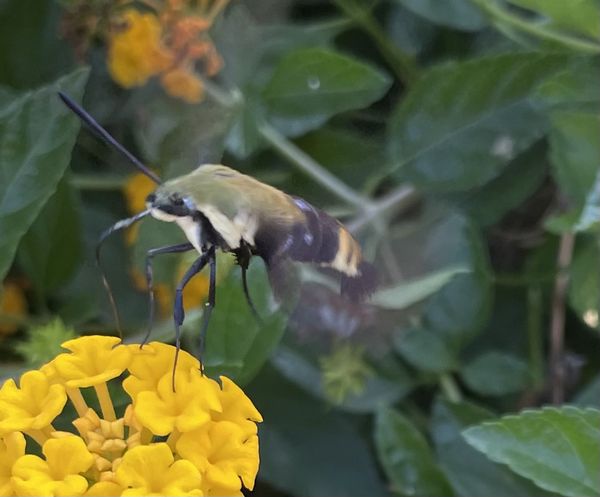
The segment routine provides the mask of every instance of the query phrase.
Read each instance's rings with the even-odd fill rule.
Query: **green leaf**
[[[469,388],[481,395],[500,396],[518,392],[526,388],[529,382],[528,365],[523,361],[512,355],[500,352],[492,351],[480,355],[465,365],[461,373],[463,379]]]
[[[272,311],[269,307],[269,300],[271,295],[264,265],[255,259],[248,270],[249,292],[264,323],[258,323],[252,314],[244,296],[239,271],[233,268],[226,280],[218,286],[217,304],[212,314],[206,342],[205,365],[209,375],[225,375],[241,384],[247,383],[256,374],[278,344],[283,334],[287,320],[283,313]]]
[[[461,435],[461,431],[468,426],[493,418],[493,413],[471,402],[453,403],[438,397],[434,404],[431,422],[431,432],[440,466],[454,490],[456,495],[462,497],[485,496],[499,496],[540,497],[546,493],[540,489],[528,480],[514,473],[507,468],[482,457],[480,453],[467,444]]]
[[[380,99],[387,91],[390,85],[390,80],[388,76],[371,66],[334,51],[320,48],[310,48],[293,51],[287,54],[281,59],[263,93],[264,100],[272,117],[277,118],[277,127],[281,128],[286,123],[294,128],[294,135],[319,126],[332,116],[338,113],[350,110],[363,108]]]
[[[79,70],[60,79],[55,83],[35,91],[25,93],[0,109],[0,213],[0,281],[4,277],[10,266],[21,238],[32,224],[46,202],[54,192],[68,164],[79,127],[79,120],[66,108],[56,94],[59,89],[64,90],[77,100],[81,98],[88,75],[88,70]]]
[[[557,111],[552,113],[551,119],[553,126],[550,135],[551,152],[550,156],[555,178],[560,188],[573,202],[579,209],[583,206],[600,170],[600,143],[598,139],[600,132],[600,118],[597,113],[578,111]]]
[[[485,422],[462,432],[467,442],[493,460],[508,465],[513,471],[532,480],[539,486],[547,490],[571,497],[594,496],[600,495],[600,474],[597,470],[600,466],[600,411],[592,408],[581,409],[570,406],[565,406],[558,408],[546,408],[539,410],[524,411],[517,415],[506,416],[494,421]]]
[[[142,121],[140,126],[135,128],[136,136],[145,151],[145,157],[154,164],[160,164],[164,172],[164,180],[190,173],[201,163],[219,163],[223,154],[224,140],[234,116],[234,111],[223,106],[213,100],[204,101],[200,106],[193,106],[169,97],[163,96],[139,103],[151,118]]]
[[[493,297],[493,288],[490,278],[491,270],[486,248],[479,230],[468,218],[455,214],[446,216],[443,222],[439,223],[429,237],[425,252],[437,267],[457,266],[468,267],[470,272],[457,275],[426,301],[423,323],[426,328],[444,335],[445,342],[455,347],[459,346],[478,332],[486,321],[490,311]]]
[[[470,272],[467,267],[457,265],[437,271],[431,273],[427,275],[411,281],[399,283],[392,287],[380,290],[374,293],[370,300],[373,304],[385,309],[401,310],[417,303],[437,292],[447,284],[457,275]]]
[[[73,274],[81,260],[82,252],[82,244],[78,203],[66,177],[62,178],[55,193],[47,202],[40,214],[22,239],[17,253],[19,264],[33,283],[38,293],[44,297],[49,291],[54,290],[69,279]]]
[[[456,360],[452,353],[442,339],[435,333],[430,330],[411,328],[397,333],[394,339],[394,347],[408,363],[421,370],[438,374],[448,371],[456,367]]]
[[[72,68],[73,60],[71,48],[63,36],[59,36],[64,9],[56,2],[48,2],[36,0],[3,0],[0,4],[0,46],[7,48],[0,51],[0,83],[21,89],[29,89],[52,81]]]
[[[389,408],[382,408],[376,413],[374,436],[377,454],[385,472],[390,481],[395,492],[405,495],[432,495],[449,496],[454,495],[445,477],[437,465],[429,447],[424,437],[412,424],[408,419],[399,413]]]
[[[587,236],[578,237],[571,266],[571,279],[568,292],[569,304],[575,311],[582,321],[592,328],[600,329],[599,319],[600,311],[600,272],[595,269],[600,267],[600,242],[597,237]]]
[[[594,378],[586,384],[582,390],[578,392],[576,396],[573,400],[574,404],[580,407],[592,407],[600,409],[600,374],[597,374]]]
[[[266,366],[258,377],[246,389],[250,398],[264,417],[264,421],[260,426],[260,441],[261,459],[259,478],[267,482],[270,486],[284,491],[286,495],[309,497],[336,496],[363,497],[367,495],[383,496],[389,494],[371,454],[371,446],[361,433],[356,417],[341,414],[315,399],[284,379],[279,373]]]
[[[545,159],[546,147],[539,142],[509,163],[506,168],[499,176],[480,188],[463,193],[456,194],[451,197],[452,201],[467,212],[480,226],[486,227],[494,224],[501,220],[503,216],[513,209],[517,207],[540,187],[547,176],[548,170],[547,160]]]
[[[575,2],[566,2],[562,0],[508,0],[513,4],[526,9],[536,12],[545,16],[553,22],[551,23],[557,27],[566,28],[578,33],[586,35],[596,39],[600,36],[600,4],[595,0],[578,0]]]
[[[434,0],[395,0],[410,10],[434,23],[458,29],[469,31],[474,31],[483,28],[486,24],[486,20],[481,10],[468,0],[446,0],[442,1]]]
[[[596,59],[589,57],[584,58],[578,58],[568,65],[567,69],[545,80],[534,93],[534,97],[541,108],[549,108],[572,107],[584,105],[589,109],[590,104],[597,107],[600,102],[600,95],[597,90],[600,68]]]
[[[258,123],[264,111],[261,107],[255,95],[246,92],[244,103],[239,109],[233,121],[226,139],[226,144],[227,150],[237,157],[243,159],[248,157],[259,149],[263,142],[258,127]]]
[[[530,96],[537,86],[564,66],[566,58],[559,55],[544,55],[529,53],[516,53],[489,57],[435,67],[422,76],[401,102],[390,120],[388,140],[396,174],[401,179],[408,180],[423,188],[439,191],[465,190],[482,185],[499,175],[508,163],[543,135],[547,127],[544,115],[536,109]]]
[[[296,144],[315,160],[352,187],[362,191],[370,188],[380,180],[385,173],[385,159],[380,141],[371,136],[345,129],[329,127],[324,127],[303,136],[296,140]],[[299,172],[294,169],[287,182],[294,187],[294,191],[305,191],[310,195],[306,197],[309,201],[316,187],[314,180]],[[330,192],[325,189],[323,197],[331,202]]]

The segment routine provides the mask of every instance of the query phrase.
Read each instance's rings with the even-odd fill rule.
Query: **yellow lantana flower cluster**
[[[142,12],[132,8],[124,10],[109,37],[108,52],[108,68],[113,79],[120,85],[126,88],[144,85],[151,77],[158,77],[165,91],[172,96],[195,104],[203,99],[203,86],[195,67],[198,62],[202,62],[203,67],[202,71],[209,76],[215,75],[222,68],[222,60],[207,32],[216,18],[226,5],[229,0],[208,0],[200,2],[177,0],[165,0],[152,3],[153,10]]]
[[[199,361],[182,350],[173,374],[175,347],[156,342],[144,346],[120,344],[118,337],[88,336],[64,342],[63,347],[68,350],[40,368],[23,374],[18,385],[10,378],[0,389],[0,495],[69,495],[74,496],[195,495],[199,496],[242,495],[240,487],[253,488],[259,464],[257,422],[262,421],[261,415],[239,387],[227,378],[221,377],[219,383],[201,374]],[[126,374],[122,386],[131,401],[117,410],[110,396],[116,392],[117,382],[107,383]],[[63,431],[55,426],[62,411],[73,414],[74,431]],[[41,446],[41,456],[30,453],[28,439]]]

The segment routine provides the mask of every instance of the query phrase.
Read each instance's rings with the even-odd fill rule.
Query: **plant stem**
[[[373,16],[370,9],[363,7],[353,0],[335,0],[336,5],[350,18],[372,37],[384,58],[399,79],[408,87],[418,79],[418,69],[412,56],[404,53],[385,36],[381,27]]]
[[[582,52],[595,54],[600,53],[600,44],[594,42],[576,38],[541,26],[524,19],[513,13],[501,6],[494,0],[471,0],[486,12],[492,19],[495,23],[502,23],[510,26],[534,36],[540,39],[552,41],[560,44],[570,49]]]
[[[558,273],[556,278],[552,300],[552,312],[550,328],[550,365],[552,381],[552,400],[554,404],[561,404],[564,400],[564,382],[565,378],[564,363],[564,333],[566,306],[566,295],[569,279],[569,274],[568,269],[571,263],[574,248],[575,236],[573,233],[564,233],[561,238],[559,249],[557,264]]]
[[[102,176],[90,175],[72,174],[69,179],[69,183],[75,188],[79,190],[104,191],[110,191],[122,189],[127,179],[122,176]]]
[[[529,368],[531,372],[533,387],[534,391],[538,391],[543,387],[544,379],[543,348],[542,339],[543,328],[542,327],[542,314],[543,310],[542,291],[539,284],[535,284],[528,287],[527,298],[527,304],[528,314],[527,323],[528,337],[529,359]]]
[[[285,158],[309,175],[321,185],[329,190],[343,200],[354,206],[360,210],[368,210],[371,206],[371,201],[367,198],[362,196],[328,171],[269,124],[263,123],[259,125],[259,132],[264,139]]]
[[[454,379],[449,373],[445,373],[439,376],[440,387],[446,397],[450,402],[454,403],[458,403],[462,401],[462,395],[459,388]]]

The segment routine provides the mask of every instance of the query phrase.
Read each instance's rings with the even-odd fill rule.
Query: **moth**
[[[249,294],[246,273],[252,256],[263,258],[275,295],[285,282],[286,262],[293,261],[315,264],[333,269],[341,275],[341,294],[354,302],[362,300],[376,289],[377,278],[374,266],[364,260],[360,246],[347,229],[337,220],[300,197],[293,196],[227,166],[214,164],[202,164],[190,173],[164,182],[118,142],[81,107],[61,91],[58,95],[66,105],[103,140],[124,155],[134,166],[157,184],[157,189],[146,198],[146,210],[130,218],[120,220],[103,233],[96,252],[99,261],[101,244],[111,233],[125,228],[147,216],[166,222],[174,222],[183,230],[188,242],[156,248],[148,251],[146,258],[146,275],[148,286],[151,324],[153,316],[154,303],[152,258],[160,254],[196,251],[198,255],[177,286],[173,309],[177,351],[180,345],[180,328],[184,321],[183,290],[192,277],[208,265],[210,269],[208,295],[204,310],[200,336],[200,357],[202,354],[207,328],[216,300],[216,251],[220,250],[234,254],[241,271],[244,294],[252,312],[260,320]],[[109,296],[116,316],[116,306],[109,290]],[[104,285],[109,289],[105,276]]]

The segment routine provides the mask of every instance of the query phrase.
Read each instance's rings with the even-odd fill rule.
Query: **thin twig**
[[[572,233],[566,233],[561,236],[557,263],[558,273],[556,277],[552,301],[552,311],[550,329],[550,362],[552,385],[552,402],[555,404],[561,404],[564,400],[564,387],[565,375],[563,359],[564,345],[564,334],[566,299],[567,288],[569,281],[569,274],[568,270],[572,259],[575,240],[575,235]]]

